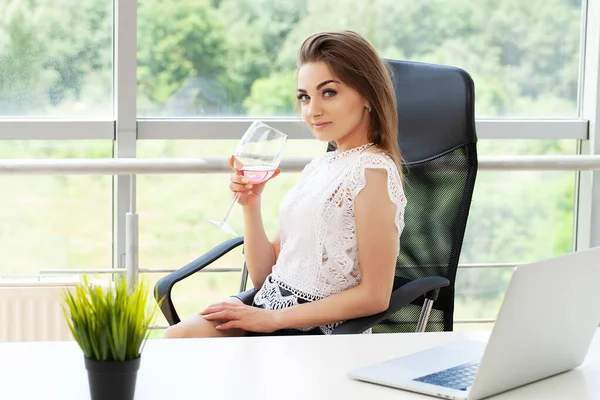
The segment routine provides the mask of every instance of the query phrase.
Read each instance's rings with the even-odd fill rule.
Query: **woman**
[[[319,155],[305,167],[297,184],[286,196],[280,206],[278,234],[270,241],[262,224],[260,203],[265,183],[253,186],[235,172],[231,176],[230,191],[243,193],[239,200],[244,216],[245,258],[252,284],[257,290],[252,306],[244,305],[239,298],[233,297],[211,305],[197,314],[167,329],[165,337],[234,336],[248,334],[328,334],[343,321],[375,314],[388,309],[392,288],[406,201],[403,193],[400,164],[401,160],[397,140],[397,116],[394,90],[385,63],[368,41],[353,31],[317,33],[305,40],[298,53],[297,95],[304,121],[318,140],[334,144],[338,150]]]

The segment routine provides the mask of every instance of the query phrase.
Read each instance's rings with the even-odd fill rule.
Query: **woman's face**
[[[349,148],[366,143],[368,130],[368,103],[357,91],[343,83],[335,77],[324,62],[305,63],[298,69],[298,88],[297,95],[301,106],[302,118],[317,139],[328,142],[336,141],[341,151],[345,143]]]

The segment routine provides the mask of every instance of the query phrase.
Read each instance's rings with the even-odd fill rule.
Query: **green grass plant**
[[[94,284],[84,275],[82,284],[77,286],[72,290],[66,290],[63,297],[65,302],[63,306],[63,312],[74,338],[81,348],[86,358],[99,361],[126,361],[135,359],[141,356],[142,351],[149,334],[149,327],[154,318],[156,307],[153,299],[149,299],[150,292],[145,282],[141,281],[130,291],[125,278],[118,277],[115,282],[111,282],[107,285]]]

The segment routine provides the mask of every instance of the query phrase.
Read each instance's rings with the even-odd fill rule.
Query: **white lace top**
[[[404,210],[406,201],[397,169],[391,157],[378,152],[365,151],[369,144],[343,152],[328,152],[312,160],[302,171],[299,181],[284,198],[279,208],[279,230],[281,241],[280,251],[276,264],[255,297],[254,304],[267,309],[281,309],[305,302],[316,301],[358,285],[361,278],[360,274],[354,210],[354,199],[366,184],[365,173],[366,168],[386,169],[388,179],[388,192],[391,199],[397,206],[395,221],[399,237],[404,226]],[[329,334],[339,323],[319,327],[323,333]]]

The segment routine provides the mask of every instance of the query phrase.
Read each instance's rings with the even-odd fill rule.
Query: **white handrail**
[[[229,171],[226,157],[218,158],[105,158],[83,159],[4,159],[0,160],[0,175],[58,175],[62,174],[75,175],[115,175],[160,174],[192,174],[223,173]],[[537,156],[523,155],[521,156],[479,156],[478,161],[478,169],[483,170],[564,170],[571,171],[600,170],[600,155],[543,155]],[[285,171],[298,172],[312,159],[307,157],[291,157],[283,160],[280,167]]]
[[[600,155],[522,155],[520,156],[482,156],[478,158],[479,170],[548,170],[577,171],[600,170]]]
[[[203,159],[180,158],[96,158],[92,159],[0,159],[0,174],[11,175],[15,174],[26,175],[57,175],[61,174],[78,175],[121,175],[144,174],[202,173],[206,170],[207,164]],[[223,161],[224,166],[227,167],[227,162]]]
[[[42,270],[38,273],[41,275],[54,275],[77,274],[106,274],[125,273],[127,272],[126,268],[117,268],[105,269],[98,268],[96,269],[64,269]],[[458,264],[457,269],[479,269],[502,268],[513,268],[523,263],[488,263],[484,264]],[[206,267],[201,270],[203,272],[209,272],[224,273],[235,272],[242,273],[242,267]],[[137,272],[144,273],[155,273],[166,274],[174,272],[181,268],[176,267],[171,268],[139,268]]]

